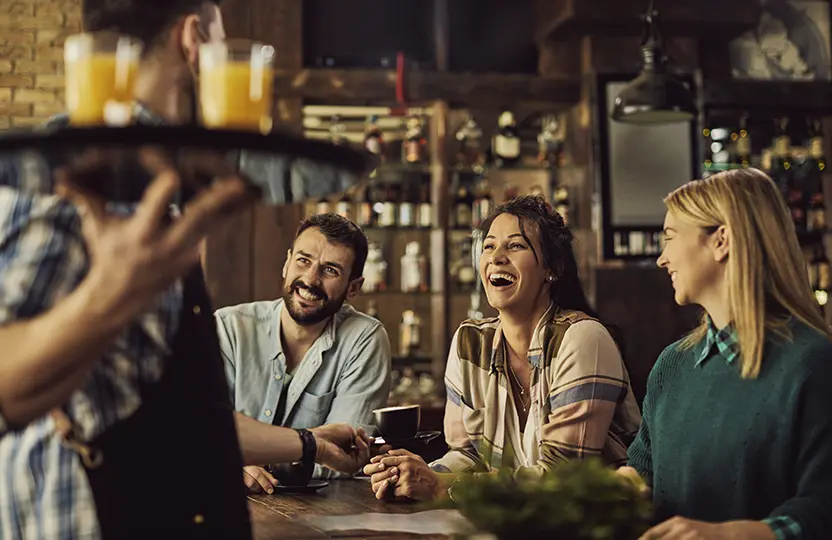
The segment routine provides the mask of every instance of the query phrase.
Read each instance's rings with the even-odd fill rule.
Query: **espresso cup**
[[[296,463],[287,463],[271,465],[268,470],[278,481],[280,485],[292,487],[303,487],[308,486],[312,478],[313,467],[306,468],[300,461]]]
[[[407,405],[382,408],[373,411],[377,429],[380,436],[384,438],[385,442],[392,442],[405,440],[414,438],[418,432],[420,421],[420,405]]]

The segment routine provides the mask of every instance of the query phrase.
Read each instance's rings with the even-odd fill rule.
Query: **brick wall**
[[[81,27],[81,0],[0,0],[0,130],[12,127],[24,127],[41,123],[52,114],[63,110],[63,42],[66,36],[79,31]]]

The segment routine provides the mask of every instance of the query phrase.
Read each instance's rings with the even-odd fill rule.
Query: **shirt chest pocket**
[[[321,425],[329,414],[335,394],[335,390],[320,394],[315,394],[308,392],[303,392],[299,399],[293,424],[297,425],[302,424],[314,427]]]

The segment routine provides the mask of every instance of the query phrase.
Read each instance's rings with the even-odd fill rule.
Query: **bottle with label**
[[[455,135],[458,143],[457,160],[457,165],[463,167],[469,167],[477,170],[482,167],[484,159],[482,145],[482,131],[476,121],[471,114],[467,114],[464,122]]]
[[[492,141],[492,157],[495,166],[499,168],[515,166],[520,161],[521,147],[521,142],[513,113],[509,111],[505,111],[500,116],[498,122],[499,128]]]
[[[385,147],[382,132],[378,126],[378,116],[369,116],[366,122],[364,142],[365,147],[369,152],[379,156],[382,162],[384,159],[384,153]]]
[[[330,142],[336,145],[348,145],[348,141],[346,138],[346,126],[339,115],[333,115],[330,120],[329,132]]]
[[[477,188],[473,205],[472,220],[472,225],[475,227],[479,226],[489,215],[493,208],[493,200],[489,183],[487,177],[480,178]]]
[[[456,274],[457,287],[459,291],[469,292],[475,288],[476,284],[476,270],[472,264],[472,237],[467,237],[460,242],[460,264]]]
[[[401,195],[398,212],[398,226],[404,228],[411,228],[416,226],[416,211],[417,203],[413,195],[415,190],[413,188],[414,186],[410,184],[403,184],[401,191]]]
[[[453,204],[453,228],[470,230],[472,227],[472,206],[473,200],[466,184],[460,183]]]
[[[823,185],[823,172],[825,168],[824,143],[821,121],[816,118],[808,118],[808,142],[809,154],[804,164],[803,171],[804,186],[809,196],[807,219],[807,231],[819,231],[826,228],[825,211],[825,199]]]
[[[378,225],[382,228],[392,228],[396,226],[396,222],[398,210],[397,199],[397,191],[395,186],[391,184],[386,186],[382,200],[381,211],[379,214]]]
[[[807,215],[807,230],[813,232],[822,231],[826,229],[826,221],[825,216],[826,212],[825,201],[825,195],[821,192],[816,192],[811,196]]]
[[[563,142],[560,132],[560,125],[555,115],[547,115],[542,118],[541,125],[541,131],[537,137],[538,145],[538,162],[541,167],[546,168],[553,168],[561,166]]]
[[[702,179],[706,178],[713,174],[714,174],[713,167],[713,155],[711,135],[711,131],[708,127],[704,127],[702,133],[704,139],[703,144],[703,168]]]
[[[426,183],[421,186],[420,193],[420,201],[418,207],[417,226],[420,228],[428,229],[432,227],[432,211],[430,195],[430,185]]]
[[[349,195],[345,192],[340,199],[336,202],[336,213],[341,216],[347,219],[352,219],[352,201]]]
[[[427,261],[424,255],[421,254],[420,242],[414,241],[406,244],[405,253],[401,259],[401,288],[402,292],[425,292],[428,290],[427,281]]]
[[[372,227],[375,222],[375,213],[373,207],[373,199],[371,187],[367,185],[364,190],[362,199],[358,204],[358,209],[356,223],[361,227]]]
[[[426,162],[426,157],[427,142],[422,122],[419,117],[413,116],[407,119],[405,139],[402,146],[402,156],[404,164],[418,164]]]
[[[400,356],[409,357],[418,355],[421,345],[421,320],[413,310],[405,310],[402,315],[402,321],[400,325]]]
[[[362,287],[362,291],[367,292],[375,292],[387,290],[386,274],[388,265],[384,259],[381,246],[374,242],[370,242],[368,246],[368,252],[363,273],[364,281]]]
[[[559,184],[555,190],[554,197],[554,203],[555,211],[564,219],[564,223],[568,225],[570,218],[569,214],[570,206],[569,193],[565,186]]]

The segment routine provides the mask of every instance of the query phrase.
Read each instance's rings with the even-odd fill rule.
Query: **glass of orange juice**
[[[259,131],[266,134],[272,129],[273,74],[274,48],[268,45],[246,40],[229,40],[224,42],[206,43],[200,46],[199,63],[200,67],[199,92],[202,122],[207,128],[222,128]]]
[[[120,105],[129,104],[133,98],[133,88],[143,48],[142,41],[124,35],[108,32],[74,34],[68,37],[64,46],[65,68],[66,102],[71,124],[76,125],[93,125],[106,123],[105,112],[109,104]]]

